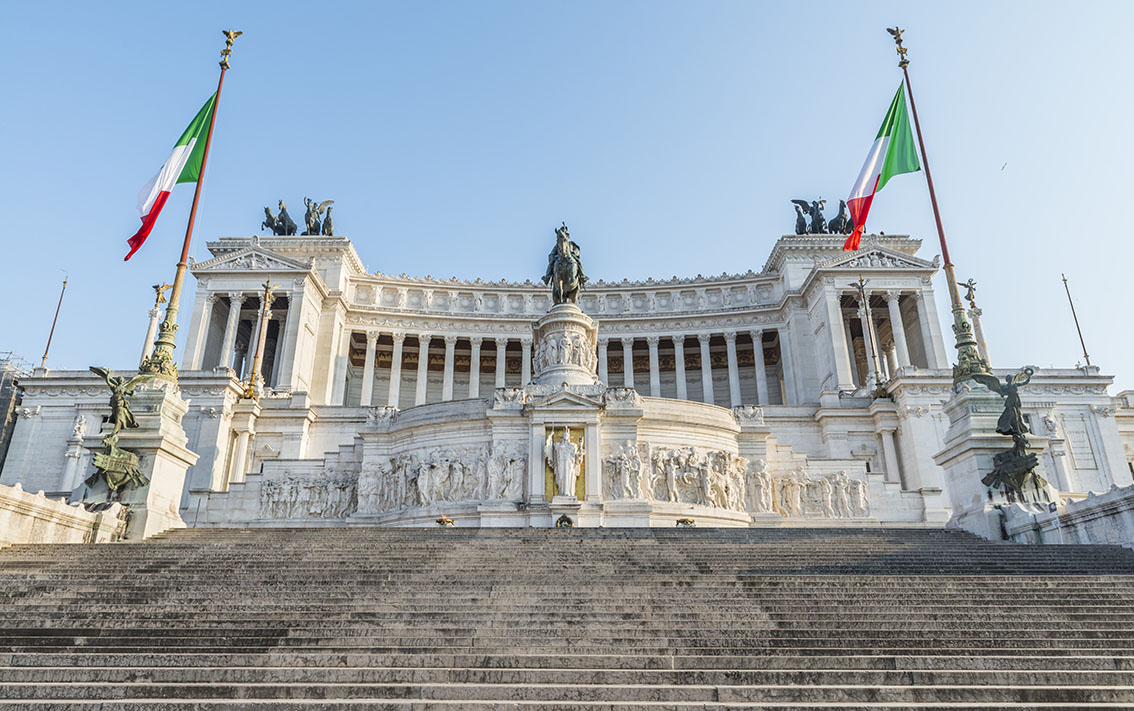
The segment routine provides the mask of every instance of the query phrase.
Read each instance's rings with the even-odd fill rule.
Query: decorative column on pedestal
[[[161,313],[161,309],[156,306],[149,311],[150,319],[144,343],[140,362],[151,356],[154,348],[154,343]]]
[[[160,304],[166,303],[165,292],[173,287],[168,284],[157,284],[152,287],[155,292],[155,301],[154,306],[149,313],[150,319],[144,343],[141,360],[143,362],[152,355],[154,348],[154,343],[159,323],[159,318],[161,314]]]
[[[256,347],[248,382],[244,390],[243,397],[247,399],[257,399],[263,390],[263,380],[261,373],[266,342],[267,328],[268,323],[271,318],[271,307],[274,291],[277,286],[265,281],[261,304],[261,310],[258,323],[259,329],[256,335]]]

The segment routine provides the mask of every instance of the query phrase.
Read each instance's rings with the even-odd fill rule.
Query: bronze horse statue
[[[578,293],[588,279],[583,273],[579,246],[571,241],[565,222],[561,227],[556,229],[556,245],[549,255],[547,271],[541,280],[552,287],[553,304],[577,303]]]

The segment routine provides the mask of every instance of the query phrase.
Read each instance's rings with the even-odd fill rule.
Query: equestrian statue
[[[556,245],[548,256],[548,267],[541,281],[551,286],[553,303],[557,305],[565,303],[577,303],[578,294],[588,280],[584,273],[580,255],[580,247],[570,239],[567,227],[564,222],[561,227],[556,229]]]

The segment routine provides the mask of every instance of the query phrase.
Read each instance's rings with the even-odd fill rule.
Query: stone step
[[[338,683],[309,682],[302,684],[257,683],[232,684],[214,683],[144,683],[85,682],[44,684],[16,682],[0,686],[0,700],[51,700],[62,701],[176,698],[201,699],[323,700],[346,699],[410,699],[460,701],[562,701],[635,703],[642,702],[709,702],[740,703],[770,701],[790,703],[822,700],[865,704],[922,702],[987,703],[1043,701],[1050,703],[1134,703],[1134,688],[1128,686],[906,685],[713,685],[521,684],[422,683],[418,684]]]

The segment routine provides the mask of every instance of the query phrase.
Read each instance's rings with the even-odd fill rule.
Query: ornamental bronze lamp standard
[[[273,292],[278,286],[266,281],[264,285],[264,291],[261,304],[257,338],[257,347],[254,355],[252,367],[250,371],[249,380],[241,397],[256,400],[263,389],[263,380],[260,374],[265,348],[266,335],[268,322],[271,317],[271,306],[273,299]]]
[[[953,379],[956,384],[972,377],[974,373],[991,373],[989,365],[981,354],[961,302],[953,264],[951,260],[944,233],[934,187],[908,71],[907,49],[902,44],[903,29],[896,27],[887,29],[895,41],[900,59],[898,65],[902,69],[912,112],[920,150],[944,262],[944,272],[949,292],[958,360],[953,367]]]
[[[869,282],[860,275],[859,281],[850,283],[850,287],[857,289],[860,306],[864,317],[860,319],[864,329],[864,342],[869,353],[873,370],[874,385],[870,396],[874,399],[889,397],[889,393],[886,391],[879,368],[878,360],[873,337],[873,322],[868,299],[865,290],[865,285]]]

